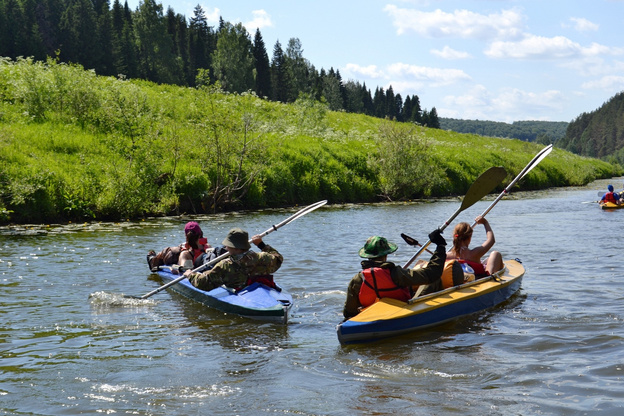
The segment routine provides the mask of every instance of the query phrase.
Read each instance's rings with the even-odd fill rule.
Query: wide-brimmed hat
[[[227,247],[237,248],[238,249],[247,250],[251,247],[249,243],[248,233],[240,228],[232,228],[228,233],[222,244]]]
[[[198,223],[193,221],[186,223],[184,230],[186,236],[191,230],[193,232],[200,237],[203,237],[203,233]]]
[[[398,247],[396,244],[388,242],[386,238],[378,236],[373,236],[368,239],[363,247],[359,251],[359,256],[365,258],[375,258],[383,256],[392,253],[396,251]]]

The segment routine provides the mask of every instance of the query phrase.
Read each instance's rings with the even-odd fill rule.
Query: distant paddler
[[[620,205],[621,201],[620,195],[618,193],[614,192],[614,188],[613,185],[609,184],[607,188],[609,190],[602,197],[600,201],[599,200],[600,205],[602,205],[606,203],[611,203],[616,205]]]

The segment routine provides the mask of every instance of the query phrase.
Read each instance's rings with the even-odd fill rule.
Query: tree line
[[[548,145],[553,144],[564,137],[569,123],[565,122],[560,122],[538,121],[534,120],[528,121],[516,121],[512,123],[499,122],[479,120],[464,120],[449,118],[440,118],[440,129],[455,131],[459,133],[468,133],[491,137],[511,138]]]
[[[599,108],[589,113],[585,112],[581,114],[569,124],[565,136],[556,144],[561,148],[580,155],[604,159],[612,163],[618,163],[624,166],[624,91],[616,94]]]
[[[337,69],[318,69],[303,56],[302,44],[298,38],[290,38],[285,48],[277,40],[270,59],[259,28],[252,37],[241,23],[232,24],[221,19],[217,27],[209,26],[203,7],[197,5],[190,20],[168,7],[165,13],[162,5],[154,0],[142,0],[134,11],[118,0],[111,5],[109,0],[0,0],[0,56],[16,59],[21,56],[43,61],[52,56],[60,62],[76,63],[101,75],[144,79],[158,83],[194,87],[216,84],[225,91],[236,93],[252,91],[260,97],[289,104],[303,95],[325,103],[330,109],[418,123],[433,128],[440,128],[436,108],[422,109],[418,95],[402,97],[390,87],[386,89],[377,86],[373,92],[362,82],[351,80],[344,81]]]

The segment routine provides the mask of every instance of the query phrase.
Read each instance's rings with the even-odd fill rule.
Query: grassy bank
[[[148,215],[198,213],[304,204],[327,198],[332,203],[408,199],[464,193],[478,175],[493,165],[506,167],[510,181],[543,146],[524,142],[453,133],[358,115],[328,111],[326,106],[303,97],[291,106],[262,100],[252,95],[225,94],[213,86],[194,89],[101,77],[78,66],[0,60],[0,222],[35,223],[75,220],[136,218]],[[585,184],[595,179],[621,175],[623,168],[594,159],[584,158],[556,149],[520,183],[521,190]]]

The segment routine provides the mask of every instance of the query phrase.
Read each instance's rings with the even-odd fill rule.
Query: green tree
[[[288,64],[279,40],[277,40],[274,47],[271,65],[271,81],[273,94],[271,98],[275,101],[286,102],[288,101],[291,81],[288,68]]]
[[[264,41],[259,29],[257,29],[254,37],[253,50],[253,54],[255,62],[255,92],[260,97],[270,97],[272,92],[271,83],[271,71],[270,64]]]
[[[291,102],[295,101],[301,93],[308,94],[312,92],[311,78],[312,72],[311,66],[308,60],[303,57],[303,51],[301,41],[297,38],[290,38],[285,53],[285,58],[287,62],[288,77],[290,81],[288,97],[288,101]]]
[[[0,55],[15,59],[19,56],[24,56],[23,52],[25,48],[25,40],[27,36],[26,20],[22,8],[17,0],[5,0],[3,6],[2,14],[3,16],[4,26],[0,26],[1,38],[5,39],[0,45]]]
[[[137,45],[141,75],[149,80],[160,83],[177,84],[181,82],[182,65],[173,52],[173,41],[167,32],[162,4],[156,4],[155,0],[143,0],[135,13],[133,22]]]
[[[182,63],[184,76],[184,85],[193,85],[195,74],[194,70],[190,63],[189,52],[189,34],[185,16],[180,14],[175,13],[173,9],[169,7],[166,14],[167,32],[174,42],[174,53]]]
[[[65,62],[79,63],[87,69],[95,69],[100,61],[101,51],[99,47],[99,42],[97,26],[97,16],[93,7],[93,3],[89,0],[71,0],[61,17],[60,25],[61,41],[61,60]]]
[[[322,95],[328,103],[330,109],[336,111],[344,109],[344,102],[342,93],[341,89],[342,85],[340,78],[336,74],[332,67],[327,74],[322,81]]]
[[[40,17],[45,7],[45,3],[41,3],[35,0],[23,0],[22,6],[24,11],[24,21],[25,29],[24,34],[26,37],[24,40],[24,50],[22,55],[27,56],[31,56],[37,60],[43,60],[46,58],[46,54],[40,29]]]
[[[249,35],[247,31],[241,23],[234,25],[226,23],[218,34],[217,47],[213,54],[212,66],[216,80],[220,81],[223,89],[227,91],[240,93],[254,89],[254,79],[253,75],[254,65],[254,60],[252,50],[252,43]]]

